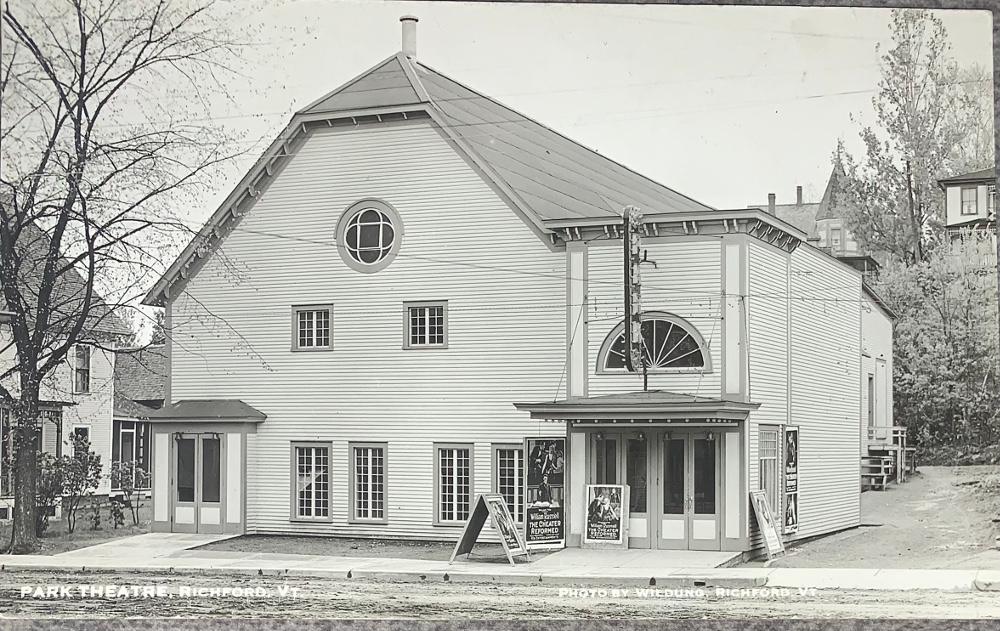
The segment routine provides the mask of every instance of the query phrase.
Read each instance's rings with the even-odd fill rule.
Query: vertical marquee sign
[[[524,517],[525,541],[528,549],[560,549],[565,547],[565,511],[564,507],[565,463],[565,438],[526,438],[524,448],[527,459],[525,465],[525,513]]]
[[[625,314],[626,320],[625,333],[626,349],[625,358],[627,370],[631,372],[643,371],[643,347],[641,327],[641,285],[640,280],[642,211],[636,206],[627,206],[623,213],[624,242],[624,274]]]
[[[796,532],[798,528],[798,464],[799,442],[799,428],[786,426],[784,436],[784,470],[785,512],[783,522],[783,532],[787,534]]]

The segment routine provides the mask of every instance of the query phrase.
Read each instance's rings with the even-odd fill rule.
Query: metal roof
[[[203,400],[180,400],[149,413],[147,417],[151,420],[163,422],[180,421],[224,420],[260,422],[266,418],[265,414],[240,400],[226,399],[205,399]]]
[[[534,403],[514,403],[516,409],[530,411],[532,418],[573,420],[582,419],[677,419],[692,418],[745,419],[750,411],[758,408],[760,404],[756,403],[689,395],[659,390],[653,390],[588,397],[571,397],[563,400]]]

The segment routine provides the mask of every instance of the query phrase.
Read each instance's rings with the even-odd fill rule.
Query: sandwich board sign
[[[767,555],[769,560],[785,552],[783,543],[778,535],[775,522],[766,495],[766,491],[760,490],[750,492],[750,497],[760,532],[764,539]]]
[[[493,529],[499,534],[501,543],[511,565],[515,565],[514,556],[521,556],[529,557],[529,553],[512,518],[506,502],[501,494],[479,494],[477,498],[473,509],[458,541],[449,562],[451,564],[459,554],[470,554],[486,521],[488,515]]]

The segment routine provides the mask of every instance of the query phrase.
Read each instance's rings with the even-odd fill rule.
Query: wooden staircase
[[[895,476],[894,458],[892,456],[874,455],[870,455],[862,457],[861,472],[861,485],[862,491],[869,490],[884,490],[888,484]]]

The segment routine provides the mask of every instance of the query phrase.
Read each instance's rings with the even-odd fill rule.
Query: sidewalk
[[[133,538],[53,556],[22,556],[0,555],[0,570],[84,572],[105,571],[158,571],[229,575],[270,575],[305,577],[320,577],[417,582],[539,583],[547,585],[593,589],[655,587],[660,589],[697,588],[761,588],[882,590],[1000,591],[1000,570],[811,569],[797,568],[664,568],[612,565],[614,552],[594,551],[594,566],[580,565],[577,550],[566,550],[514,566],[493,559],[489,562],[459,559],[452,565],[446,562],[408,559],[340,557],[183,549],[208,542],[191,538],[183,540],[161,535],[143,535]],[[565,564],[559,556],[564,552],[574,561]],[[602,563],[602,552],[608,555],[606,563]]]

